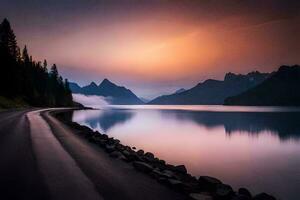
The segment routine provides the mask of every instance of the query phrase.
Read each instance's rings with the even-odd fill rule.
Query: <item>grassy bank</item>
[[[0,96],[0,110],[4,109],[15,108],[28,107],[28,104],[21,99],[22,98],[10,99]]]

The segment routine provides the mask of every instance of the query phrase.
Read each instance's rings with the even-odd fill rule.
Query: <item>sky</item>
[[[87,84],[92,81],[99,83],[105,78],[129,88],[139,96],[147,98],[152,98],[159,95],[171,93],[180,88],[189,88],[209,78],[222,80],[226,72],[245,73],[257,70],[263,72],[275,71],[282,64],[300,64],[300,2],[295,0],[175,0],[27,0],[0,0],[0,18],[8,17],[17,37],[20,47],[26,44],[34,58],[38,60],[47,59],[48,63],[56,63],[61,73],[64,77],[83,85]]]

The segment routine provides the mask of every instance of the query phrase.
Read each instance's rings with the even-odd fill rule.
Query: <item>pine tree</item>
[[[25,64],[29,64],[30,62],[30,58],[28,53],[27,46],[25,45],[22,52],[22,59]]]
[[[12,58],[17,59],[18,55],[18,48],[15,34],[11,28],[9,21],[5,18],[2,23],[0,27],[0,45],[6,53],[10,55]]]
[[[46,59],[44,59],[43,66],[44,73],[45,72],[47,72],[48,71],[47,66],[48,65]]]
[[[58,75],[59,77],[58,72],[56,64],[53,64],[50,71],[50,74],[53,79],[58,80]]]

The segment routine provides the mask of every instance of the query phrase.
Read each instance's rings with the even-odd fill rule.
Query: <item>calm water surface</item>
[[[236,189],[240,187],[248,187],[253,193],[268,192],[283,200],[300,200],[300,110],[296,108],[264,107],[197,106],[111,106],[96,110],[74,111],[72,120],[119,139],[124,144],[136,147],[150,152],[172,164],[185,164],[190,173],[196,176],[203,175],[214,176],[231,185]]]

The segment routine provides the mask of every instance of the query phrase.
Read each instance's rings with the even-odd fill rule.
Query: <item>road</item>
[[[101,149],[76,135],[73,130],[71,130],[55,118],[51,116],[50,112],[56,109],[30,109],[32,110],[0,111],[0,199],[44,199],[101,200],[115,200],[119,199],[132,200],[152,200],[156,199],[171,200],[177,200],[185,199],[185,197],[158,183],[153,179],[143,174],[138,172],[129,164],[119,160],[111,158]]]

